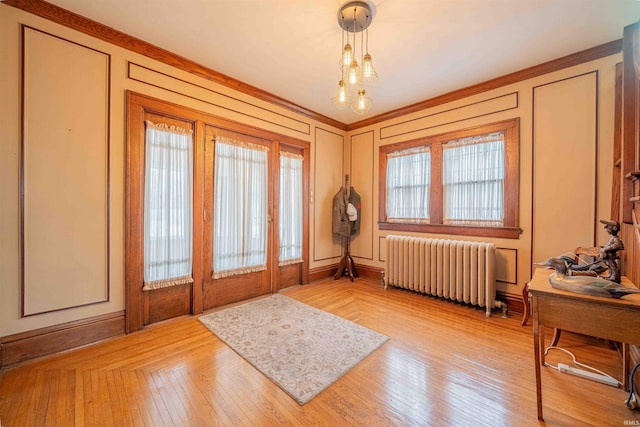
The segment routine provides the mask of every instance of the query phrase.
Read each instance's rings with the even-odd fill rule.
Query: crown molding
[[[42,0],[6,0],[2,3],[41,17],[104,41],[145,56],[246,94],[317,121],[346,131],[346,124],[308,109],[285,99],[206,67],[186,58],[142,40]]]
[[[4,0],[2,3],[41,17],[99,39],[153,59],[262,100],[317,121],[344,131],[351,131],[385,121],[491,90],[608,56],[622,52],[622,39],[616,40],[575,53],[457,90],[413,104],[393,110],[350,124],[346,124],[313,111],[251,85],[247,84],[164,49],[42,0]]]
[[[489,80],[481,83],[457,90],[407,106],[403,107],[356,122],[347,125],[347,132],[419,111],[430,108],[515,83],[529,79],[618,53],[622,52],[622,40],[618,39],[604,44],[527,68]]]

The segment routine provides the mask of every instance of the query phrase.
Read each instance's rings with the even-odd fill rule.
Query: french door
[[[308,161],[309,157],[308,146],[295,145],[279,142],[276,146],[278,159],[275,163],[273,172],[275,200],[274,228],[277,238],[274,253],[274,285],[276,290],[308,282],[308,227],[304,226],[307,222],[309,205]]]
[[[284,287],[308,283],[309,143],[291,139],[134,93],[127,93],[127,143],[125,209],[125,303],[127,332],[138,330],[147,324],[186,314],[196,314],[208,309],[278,291]],[[172,193],[183,197],[159,199],[154,176],[176,176],[177,169],[169,161],[164,172],[149,169],[150,149],[146,148],[150,126],[155,126],[172,138],[177,135],[191,144],[188,152],[181,154],[182,163],[192,170],[183,173],[182,187]],[[159,256],[150,257],[150,241],[163,235],[166,241]],[[178,213],[185,219],[178,223],[156,219],[156,210],[171,219]],[[162,274],[147,274],[148,268],[165,264]],[[176,147],[167,145],[165,152],[176,153]],[[163,224],[162,233],[158,234],[157,224]],[[182,252],[175,252],[178,242]]]
[[[213,126],[205,126],[204,243],[203,310],[274,292],[290,286],[308,282],[308,233],[306,225],[308,214],[308,145],[261,138]]]
[[[269,183],[269,172],[272,168],[271,141],[266,140],[211,126],[205,126],[205,158],[204,255],[203,310],[266,294],[272,291],[271,283],[273,248],[273,190]]]

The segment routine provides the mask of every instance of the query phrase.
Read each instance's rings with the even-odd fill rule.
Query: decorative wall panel
[[[312,202],[314,214],[313,235],[314,233],[313,261],[320,261],[340,257],[342,252],[341,238],[332,235],[333,198],[344,184],[344,174],[342,165],[344,164],[344,136],[320,128],[316,128],[314,159],[314,185]]]
[[[517,257],[518,253],[517,249],[507,248],[498,248],[496,250],[496,281],[517,285]]]
[[[352,135],[350,148],[351,152],[351,183],[361,197],[361,216],[360,229],[359,233],[352,238],[350,246],[350,252],[353,257],[373,260],[373,231],[374,217],[374,151],[374,132],[373,130],[363,133]]]
[[[23,129],[21,165],[22,315],[26,316],[78,306],[107,301],[109,297],[109,183],[109,125],[110,59],[109,55],[28,27],[23,27]]]
[[[595,246],[597,178],[597,98],[598,72],[592,72],[538,86],[533,88],[533,214],[532,262],[542,262],[548,258],[572,251],[579,246]]]
[[[227,110],[238,115],[237,120],[254,119],[269,125],[274,125],[278,128],[292,130],[304,135],[310,135],[310,124],[270,110],[228,95],[196,83],[165,74],[134,63],[129,63],[128,78],[154,86]]]
[[[385,139],[401,135],[405,135],[470,119],[510,110],[518,108],[518,93],[514,92],[508,94],[467,104],[404,121],[388,126],[380,127],[380,139]]]

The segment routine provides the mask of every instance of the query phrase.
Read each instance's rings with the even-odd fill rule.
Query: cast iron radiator
[[[486,307],[486,316],[490,317],[492,309],[502,305],[496,301],[495,266],[495,245],[491,243],[425,238],[393,235],[386,236],[385,289],[389,285],[482,307]]]

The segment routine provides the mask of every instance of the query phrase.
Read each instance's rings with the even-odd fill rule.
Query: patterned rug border
[[[302,406],[340,378],[388,340],[386,336],[356,323],[280,294],[274,294],[262,298],[200,316],[198,320],[221,340],[255,368],[277,385]],[[263,317],[257,317],[255,313],[261,313]]]

